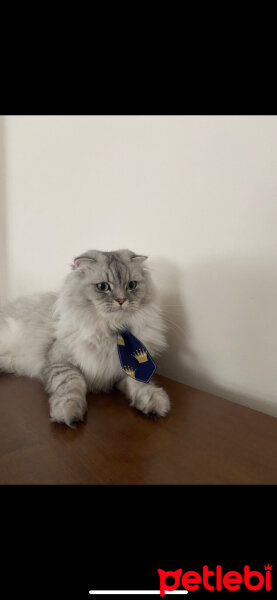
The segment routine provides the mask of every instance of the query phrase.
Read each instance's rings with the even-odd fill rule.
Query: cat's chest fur
[[[74,364],[78,365],[84,375],[90,390],[94,391],[101,390],[108,391],[112,386],[120,377],[123,373],[120,363],[117,348],[117,334],[99,337],[92,335],[91,340],[79,341],[73,353],[74,357]]]
[[[139,311],[135,316],[127,318],[123,327],[113,325],[113,327],[100,318],[95,318],[90,313],[84,314],[79,313],[71,314],[71,320],[62,318],[58,321],[56,334],[59,341],[59,346],[66,360],[78,367],[85,377],[89,391],[108,391],[124,374],[120,361],[117,348],[117,335],[120,331],[125,329],[129,331],[145,345],[151,354],[155,352],[164,345],[164,338],[158,313],[154,309],[149,312]]]
[[[117,331],[109,331],[109,329],[96,322],[89,328],[84,326],[80,323],[78,329],[74,329],[66,333],[60,329],[59,335],[59,339],[67,355],[66,359],[79,368],[85,377],[89,390],[94,391],[109,391],[115,382],[119,380],[124,373],[121,366],[117,348]],[[130,326],[128,329],[135,335],[138,331],[138,327]]]

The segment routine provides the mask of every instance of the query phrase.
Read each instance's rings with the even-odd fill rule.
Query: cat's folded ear
[[[71,266],[73,270],[77,270],[83,277],[85,275],[92,269],[96,262],[96,260],[90,257],[82,256],[75,258],[73,263]]]
[[[137,264],[141,264],[142,263],[146,260],[147,260],[148,256],[140,255],[134,255],[131,259],[131,261]]]

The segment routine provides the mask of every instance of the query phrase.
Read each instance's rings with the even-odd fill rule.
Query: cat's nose
[[[121,306],[126,300],[126,298],[120,298],[115,300],[118,302]]]

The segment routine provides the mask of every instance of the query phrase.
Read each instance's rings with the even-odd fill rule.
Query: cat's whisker
[[[163,318],[168,324],[172,325],[180,332],[185,333],[183,334],[187,335],[187,332],[174,322],[167,317],[165,316],[163,316]]]

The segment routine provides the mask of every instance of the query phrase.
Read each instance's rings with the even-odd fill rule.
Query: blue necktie
[[[146,383],[148,383],[156,369],[156,365],[145,346],[136,337],[126,330],[117,335],[117,348],[121,365],[126,374],[139,381]]]

